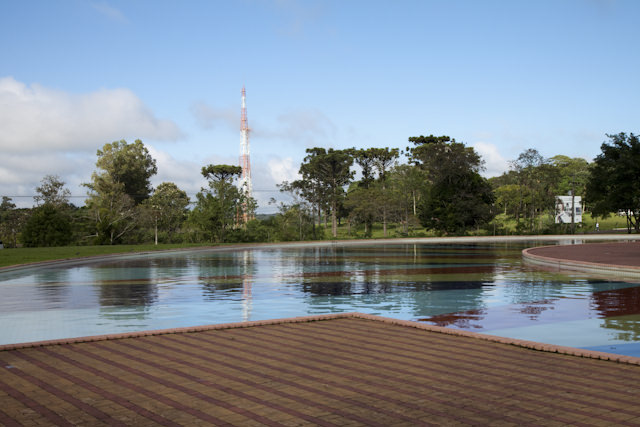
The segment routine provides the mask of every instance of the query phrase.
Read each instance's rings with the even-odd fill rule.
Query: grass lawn
[[[205,244],[160,244],[158,245],[148,244],[146,245],[80,246],[25,248],[20,248],[4,249],[0,250],[0,267],[43,261],[68,259],[72,258],[123,253],[146,252],[151,251],[208,246]]]

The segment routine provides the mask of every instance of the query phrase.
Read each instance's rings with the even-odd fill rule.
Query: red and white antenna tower
[[[249,129],[247,120],[246,99],[246,92],[243,85],[242,92],[241,117],[241,133],[240,156],[240,165],[242,169],[241,177],[239,183],[240,188],[247,198],[252,198],[252,185],[251,176],[250,157],[249,134]],[[247,205],[244,206],[243,218],[245,222],[249,219],[249,214],[247,211]]]

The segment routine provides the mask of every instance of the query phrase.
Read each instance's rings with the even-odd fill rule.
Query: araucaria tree
[[[222,165],[209,165],[202,168],[201,173],[209,181],[209,189],[202,189],[196,196],[196,205],[191,214],[191,222],[203,232],[205,238],[225,242],[229,229],[235,225],[245,203],[245,196],[234,184],[234,180],[238,178],[242,172],[241,166]],[[255,201],[246,201],[249,205],[255,205]]]
[[[478,174],[483,168],[483,162],[474,149],[445,136],[436,137],[431,135],[408,138],[416,145],[410,151],[412,161],[424,170],[427,177],[427,182],[419,208],[418,216],[423,226],[448,233],[460,233],[471,227],[478,227],[493,219],[492,206],[494,199],[492,190],[488,182]]]
[[[610,140],[609,144],[605,142],[601,147],[602,153],[596,157],[591,170],[591,175],[587,183],[587,198],[591,204],[593,213],[599,215],[605,215],[611,212],[621,211],[625,213],[629,233],[633,227],[636,232],[640,232],[640,171],[640,139],[632,133],[628,134],[622,133],[613,135],[606,135]]]
[[[131,144],[123,140],[107,144],[102,149],[97,151],[98,159],[96,163],[98,170],[93,173],[91,182],[84,185],[90,189],[87,205],[95,218],[97,242],[113,244],[120,242],[126,234],[135,228],[137,217],[137,205],[149,197],[152,190],[150,182],[150,178],[157,173],[156,163],[142,142],[138,140]]]

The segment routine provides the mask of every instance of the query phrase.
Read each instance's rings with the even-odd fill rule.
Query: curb
[[[533,350],[599,360],[604,360],[633,365],[640,365],[640,357],[627,356],[615,354],[523,340],[489,335],[426,324],[414,321],[402,320],[356,312],[318,315],[256,321],[240,322],[168,329],[81,337],[22,343],[0,345],[0,351],[8,351],[22,349],[103,341],[145,337],[150,336],[172,334],[191,333],[208,331],[274,325],[313,322],[349,318],[354,318],[385,323],[399,326],[416,328],[430,332],[477,339],[502,344],[511,345]]]

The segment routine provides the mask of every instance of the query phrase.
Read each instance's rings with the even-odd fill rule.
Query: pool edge
[[[424,330],[426,331],[476,339],[503,344],[516,346],[533,350],[601,360],[606,360],[633,365],[640,365],[640,357],[629,356],[544,343],[491,335],[426,324],[415,321],[403,320],[357,312],[348,312],[264,320],[207,325],[112,334],[99,335],[18,343],[0,345],[0,352],[39,347],[74,344],[160,335],[199,332],[211,330],[218,330],[295,323],[302,323],[345,318],[357,318]]]

